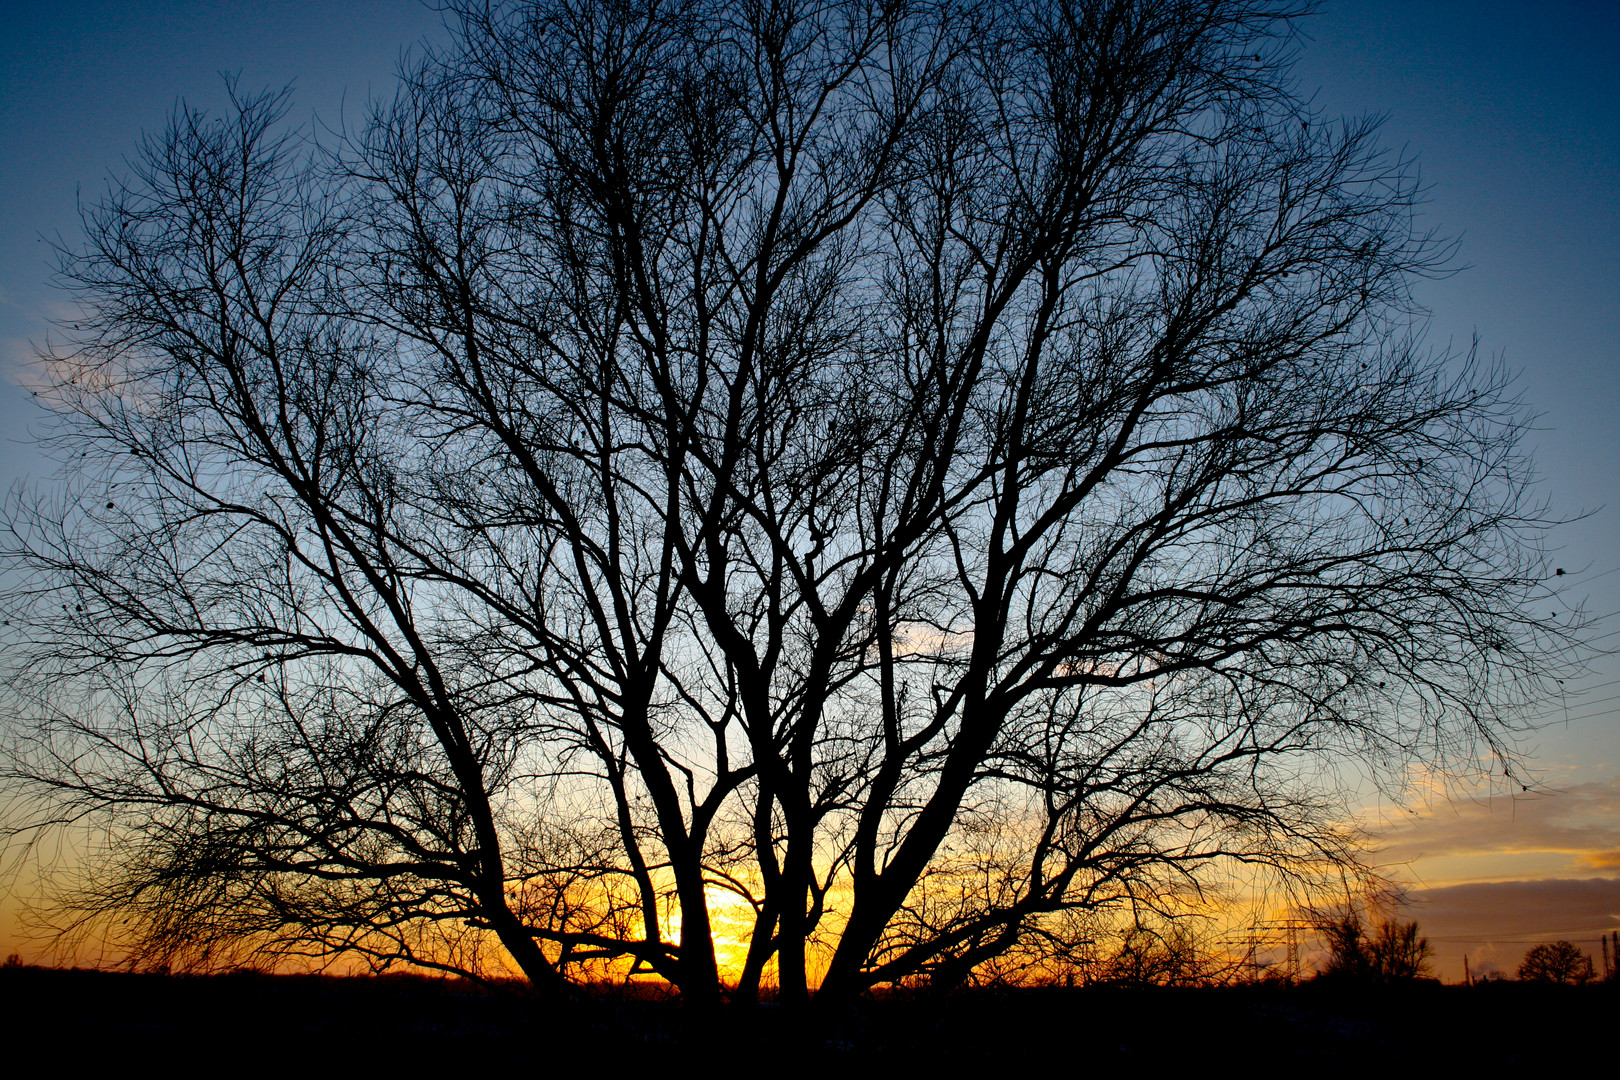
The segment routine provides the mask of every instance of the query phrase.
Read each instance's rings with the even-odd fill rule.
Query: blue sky
[[[1529,441],[1542,479],[1542,493],[1558,516],[1589,515],[1556,531],[1549,540],[1572,583],[1558,608],[1581,605],[1593,616],[1611,615],[1594,632],[1605,636],[1620,622],[1620,458],[1620,82],[1620,7],[1611,3],[1471,3],[1359,0],[1327,4],[1303,25],[1307,34],[1297,70],[1304,91],[1326,115],[1383,114],[1386,144],[1414,156],[1428,190],[1425,223],[1458,240],[1457,274],[1420,284],[1417,296],[1431,310],[1430,343],[1462,350],[1477,336],[1479,351],[1519,372],[1521,396],[1540,417]],[[1567,701],[1547,702],[1545,725],[1529,739],[1537,791],[1526,793],[1487,783],[1415,800],[1409,807],[1375,806],[1367,818],[1392,866],[1416,889],[1411,910],[1437,944],[1444,977],[1459,978],[1464,950],[1475,968],[1514,968],[1527,943],[1548,936],[1570,937],[1596,952],[1596,934],[1620,922],[1620,738],[1620,666],[1612,656],[1596,658],[1587,677],[1566,687]]]
[[[1428,338],[1437,348],[1478,349],[1519,372],[1522,397],[1540,418],[1530,440],[1553,512],[1576,520],[1551,537],[1570,584],[1563,603],[1604,617],[1620,607],[1620,141],[1620,5],[1604,2],[1458,3],[1435,0],[1330,0],[1304,22],[1298,84],[1325,116],[1383,114],[1386,144],[1415,158],[1428,190],[1423,222],[1458,241],[1455,275],[1419,284],[1418,297],[1433,313]],[[368,93],[386,94],[403,47],[442,33],[437,13],[413,0],[348,0],[342,3],[8,2],[0,29],[0,291],[0,486],[50,473],[27,434],[39,418],[27,387],[29,357],[67,307],[50,286],[49,236],[75,242],[78,200],[94,201],[142,131],[159,129],[178,98],[212,109],[224,100],[220,72],[238,73],[245,88],[296,83],[295,116],[314,113],[330,125],[357,118]],[[1601,656],[1564,701],[1547,703],[1547,725],[1532,738],[1538,791],[1513,795],[1482,785],[1397,808],[1374,799],[1367,820],[1417,891],[1417,915],[1441,944],[1442,974],[1457,978],[1463,948],[1479,963],[1487,949],[1510,969],[1525,940],[1559,928],[1591,937],[1620,912],[1620,662]],[[1570,889],[1585,914],[1554,927],[1559,882],[1608,879]],[[1495,907],[1497,940],[1481,944],[1480,907]],[[1540,881],[1532,904],[1524,886],[1509,881]],[[1609,618],[1595,633],[1620,630],[1620,618]],[[1466,918],[1452,911],[1466,895]]]

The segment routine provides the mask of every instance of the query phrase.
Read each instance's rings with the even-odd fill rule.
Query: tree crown
[[[218,119],[183,108],[86,219],[87,247],[64,255],[63,276],[84,305],[53,401],[71,471],[66,495],[10,503],[8,559],[31,577],[7,602],[37,693],[11,750],[10,779],[49,797],[46,820],[109,819],[108,845],[79,880],[81,909],[128,912],[152,957],[206,957],[246,948],[490,972],[514,964],[539,985],[652,972],[698,997],[777,981],[785,997],[1040,966],[1118,910],[1169,911],[1233,864],[1294,875],[1353,861],[1336,770],[1463,762],[1483,747],[1511,769],[1513,717],[1570,638],[1520,614],[1545,587],[1517,405],[1501,372],[1423,350],[1407,285],[1445,255],[1412,221],[1417,179],[1364,122],[1324,123],[1287,92],[1292,5],[1209,0],[1053,0],[1042,4],[555,0],[453,6],[459,44],[416,65],[362,130],[327,147],[284,127],[286,95],[243,95]]]

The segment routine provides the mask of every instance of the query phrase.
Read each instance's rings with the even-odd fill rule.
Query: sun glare
[[[736,985],[744,971],[755,920],[755,909],[749,901],[730,889],[711,884],[706,891],[711,923],[711,933],[721,978],[728,985]]]

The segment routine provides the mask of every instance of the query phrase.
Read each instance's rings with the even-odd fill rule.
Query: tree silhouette
[[[1384,920],[1370,933],[1360,916],[1352,912],[1319,926],[1330,954],[1321,974],[1329,978],[1399,982],[1429,975],[1432,950],[1426,938],[1418,937],[1418,923]]]
[[[1518,978],[1522,981],[1543,982],[1561,985],[1584,985],[1595,978],[1592,958],[1571,942],[1560,940],[1555,942],[1537,945],[1528,951],[1518,970]]]
[[[1336,800],[1340,764],[1395,777],[1414,758],[1441,768],[1487,749],[1511,772],[1512,717],[1574,631],[1523,615],[1545,587],[1516,407],[1501,372],[1422,349],[1408,285],[1446,255],[1412,224],[1416,178],[1365,122],[1323,123],[1287,90],[1294,4],[1226,0],[1055,0],[1043,3],[549,0],[522,5],[453,4],[459,43],[413,67],[364,128],[328,146],[284,124],[287,96],[240,94],[219,118],[182,107],[85,218],[88,242],[61,266],[83,312],[54,356],[54,445],[70,468],[60,492],[9,504],[14,727],[7,777],[38,811],[28,828],[96,819],[106,839],[72,880],[71,910],[121,919],[153,963],[292,953],[524,976],[554,993],[576,979],[655,972],[690,996],[846,997],[883,983],[956,984],[1008,950],[1066,947],[1076,913],[1163,909],[1234,862],[1292,873],[1354,858]]]

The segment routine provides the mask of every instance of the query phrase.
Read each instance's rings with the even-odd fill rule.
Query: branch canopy
[[[288,94],[232,92],[233,109],[216,118],[182,106],[85,217],[87,244],[61,258],[83,313],[55,364],[53,440],[70,468],[58,493],[9,503],[9,656],[26,657],[7,769],[48,822],[107,820],[109,841],[74,877],[80,911],[130,914],[148,958],[200,960],[257,950],[497,973],[515,966],[540,987],[651,972],[698,999],[776,984],[785,1000],[923,980],[939,985],[1053,962],[1113,912],[1169,912],[1238,863],[1294,874],[1352,863],[1341,778],[1511,759],[1514,707],[1533,698],[1570,634],[1521,614],[1545,588],[1538,542],[1549,523],[1516,442],[1524,419],[1501,372],[1424,349],[1410,282],[1443,267],[1447,248],[1414,227],[1417,176],[1366,121],[1325,122],[1289,93],[1294,4],[1221,0],[821,0],[544,0],[451,4],[457,43],[418,62],[361,129],[326,143],[285,123]]]

